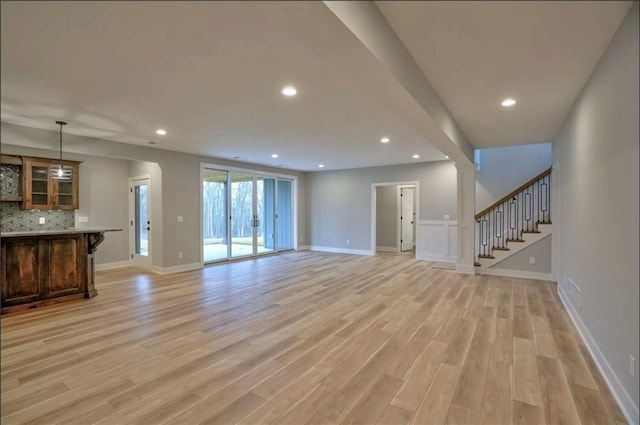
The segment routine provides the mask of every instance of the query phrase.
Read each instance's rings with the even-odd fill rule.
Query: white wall
[[[639,237],[639,126],[638,5],[636,1],[599,62],[553,142],[553,157],[556,162],[560,198],[554,217],[559,217],[553,243],[558,256],[559,280],[562,291],[565,277],[572,279],[582,291],[582,308],[570,305],[570,310],[603,371],[633,423],[638,423],[639,386],[637,369],[635,378],[629,374],[629,355],[639,359]]]
[[[391,248],[398,249],[398,237],[397,233],[398,223],[398,207],[397,202],[398,188],[395,184],[390,186],[381,186],[376,189],[376,242],[376,247],[391,249]]]
[[[551,275],[551,255],[552,249],[551,238],[548,236],[535,243],[502,261],[490,268],[503,270],[518,271],[533,272],[542,274]],[[534,258],[534,264],[531,264],[531,258]]]
[[[476,171],[476,211],[480,211],[489,206],[516,188],[552,166],[552,150],[551,143],[540,143],[538,144],[522,145],[478,150],[476,154],[479,160],[479,167]]]
[[[371,250],[371,227],[372,183],[410,182],[419,181],[419,217],[424,220],[433,220],[442,219],[445,214],[456,217],[457,173],[454,165],[450,160],[424,163],[334,171],[313,172],[305,174],[307,199],[309,246],[365,251]]]
[[[423,260],[454,263],[457,263],[457,221],[441,220],[421,220],[417,222],[416,235],[416,257]]]

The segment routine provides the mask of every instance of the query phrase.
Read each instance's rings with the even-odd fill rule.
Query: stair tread
[[[522,239],[507,239],[507,242],[526,242]]]
[[[534,234],[541,233],[541,231],[535,230],[523,230],[522,233],[525,234]]]
[[[494,259],[496,257],[489,255],[479,255],[478,258],[490,259]]]
[[[511,248],[501,247],[493,247],[493,250],[504,251],[509,251],[510,249]]]
[[[481,267],[481,264],[477,262],[474,262],[474,266],[477,267]]]
[[[537,221],[537,224],[552,224],[552,222],[550,221]]]

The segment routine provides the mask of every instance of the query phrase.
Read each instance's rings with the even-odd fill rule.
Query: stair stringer
[[[552,224],[546,224],[538,223],[537,227],[540,233],[525,233],[521,236],[524,242],[507,242],[508,251],[498,250],[493,249],[491,255],[495,258],[482,258],[476,259],[481,266],[476,266],[475,271],[480,274],[484,271],[496,264],[506,259],[539,241],[552,234]]]

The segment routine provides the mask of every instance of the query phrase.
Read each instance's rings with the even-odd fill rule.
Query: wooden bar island
[[[98,246],[104,239],[104,232],[121,231],[121,229],[98,227],[57,230],[5,232],[0,234],[1,256],[1,310],[2,314],[34,308],[43,305],[81,298],[90,298],[97,295],[94,277],[94,254]]]

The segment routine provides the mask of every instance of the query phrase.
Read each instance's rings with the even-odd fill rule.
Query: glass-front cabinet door
[[[77,177],[78,173],[78,165],[74,165],[70,165],[71,171],[71,179],[52,179],[53,185],[52,184],[53,194],[53,205],[54,209],[69,210],[78,209],[78,181]]]
[[[52,186],[49,176],[49,171],[50,163],[45,161],[29,160],[25,160],[24,166],[25,170],[25,186],[24,203],[26,209],[49,209],[53,208]]]

